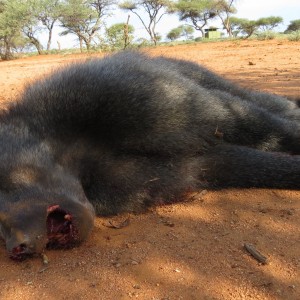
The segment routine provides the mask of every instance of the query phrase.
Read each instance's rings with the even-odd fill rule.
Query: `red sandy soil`
[[[129,299],[133,298],[152,300],[207,299],[265,299],[272,300],[277,299],[300,300],[300,191],[258,189],[231,189],[217,192],[210,191],[193,195],[193,199],[179,204],[155,208],[147,213],[139,215],[122,215],[112,219],[96,218],[95,227],[89,239],[79,247],[69,250],[45,251],[49,263],[45,265],[40,257],[18,263],[10,260],[6,252],[4,242],[0,240],[0,299]],[[274,41],[244,41],[197,44],[171,47],[159,47],[147,51],[154,55],[164,55],[192,60],[200,63],[229,79],[249,88],[266,91],[294,98],[300,98],[300,43],[272,40]],[[22,59],[6,62],[0,62],[0,102],[2,109],[22,91],[24,84],[65,64],[91,57],[86,55],[50,55]],[[243,247],[244,243],[250,243],[268,259],[268,264],[263,265],[250,256]],[[111,220],[118,225],[129,217],[130,221],[129,225],[119,229],[108,226]]]

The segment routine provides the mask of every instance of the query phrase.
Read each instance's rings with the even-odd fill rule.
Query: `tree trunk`
[[[83,52],[83,41],[81,37],[79,37],[80,51],[82,54]]]
[[[205,37],[205,33],[202,27],[200,27],[198,29],[201,33],[203,39]]]
[[[41,55],[43,53],[42,48],[40,44],[39,43],[36,47],[39,55]]]
[[[54,21],[51,25],[50,29],[49,27],[49,32],[47,46],[47,51],[49,51],[51,46],[52,34],[53,27],[54,25]]]
[[[13,53],[11,51],[11,44],[9,38],[5,37],[4,36],[4,40],[5,48],[4,55],[1,56],[3,60],[10,60],[14,58]]]
[[[155,47],[157,45],[157,41],[155,35],[152,40],[153,40]]]
[[[37,39],[33,38],[32,40],[31,38],[31,43],[35,46],[37,50],[39,55],[41,55],[43,51],[42,52],[42,47],[40,43]]]
[[[232,38],[232,32],[231,25],[229,19],[229,17],[225,18],[227,19],[223,21],[224,20],[220,17],[224,26],[224,27],[226,30],[229,37]]]
[[[224,26],[226,30],[229,37],[232,38],[232,32],[230,24],[225,24],[225,26]]]
[[[157,41],[157,40],[154,32],[149,28],[149,33],[150,37],[156,47]]]
[[[130,15],[128,15],[127,21],[125,25],[124,23],[124,46],[123,50],[125,50],[129,44],[129,35],[128,30]]]
[[[87,52],[91,51],[90,50],[90,42],[89,41],[85,41]]]
[[[85,43],[87,52],[89,52],[91,47],[92,37],[91,36],[88,38],[82,37],[82,39],[84,42]]]

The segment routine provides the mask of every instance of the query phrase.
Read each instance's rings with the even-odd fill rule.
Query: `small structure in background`
[[[205,38],[212,39],[216,39],[221,38],[221,32],[217,31],[218,29],[219,28],[212,27],[211,28],[205,29]]]

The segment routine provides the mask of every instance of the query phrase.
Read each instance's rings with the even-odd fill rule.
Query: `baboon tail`
[[[227,145],[219,145],[212,152],[204,157],[203,180],[210,182],[216,187],[243,187],[247,188],[252,187],[290,189],[300,190],[300,156],[296,156],[274,152],[266,152],[246,147],[242,147]]]

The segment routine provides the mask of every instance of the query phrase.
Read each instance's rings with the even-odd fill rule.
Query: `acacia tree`
[[[204,27],[207,26],[209,20],[213,19],[217,16],[216,9],[216,2],[213,0],[180,0],[176,3],[174,11],[178,13],[181,21],[185,20],[191,22],[193,27],[197,30],[201,32],[202,36],[204,36]]]
[[[48,37],[47,46],[46,48],[49,52],[51,45],[53,28],[55,23],[56,23],[59,18],[61,14],[61,0],[39,0],[38,3],[39,7],[37,15],[38,20],[42,22],[42,23],[46,28],[48,32]]]
[[[185,37],[186,40],[192,39],[193,38],[194,28],[192,26],[188,25],[180,25],[179,27],[181,30],[181,36]]]
[[[236,36],[239,32],[240,32],[245,35],[245,39],[249,38],[252,35],[258,30],[259,26],[259,25],[258,21],[245,19],[246,18],[241,18],[231,17],[230,19],[231,29],[233,33],[234,31]]]
[[[21,30],[24,24],[24,21],[27,17],[27,6],[25,2],[21,2],[17,0],[2,0],[0,4],[0,49],[0,55],[3,60],[8,60],[13,58],[13,50],[15,46],[17,41],[20,41],[21,35]]]
[[[262,28],[265,31],[272,30],[276,27],[283,22],[283,18],[281,17],[269,16],[271,17],[266,17],[258,19],[257,22],[257,23],[261,29]]]
[[[288,33],[293,31],[297,31],[300,30],[300,19],[296,19],[298,20],[294,20],[290,21],[290,23],[284,33]]]
[[[173,41],[181,37],[182,33],[182,32],[181,28],[178,27],[176,28],[171,29],[167,35],[167,38],[172,41]]]
[[[167,38],[171,40],[172,41],[177,39],[183,36],[184,36],[186,40],[191,39],[192,37],[193,31],[194,33],[194,28],[188,25],[181,25],[176,28],[172,29],[167,35]]]
[[[133,39],[134,26],[124,23],[118,23],[113,25],[106,29],[106,36],[108,44],[110,45],[112,49],[124,49],[130,44]]]
[[[28,18],[27,22],[23,25],[22,30],[23,34],[27,37],[29,41],[36,49],[39,55],[41,55],[43,52],[43,47],[39,40],[37,36],[41,31],[42,30],[37,24],[37,20],[35,19]]]
[[[26,6],[26,12],[24,16],[23,17],[23,25],[21,30],[24,35],[26,36],[29,41],[36,49],[38,53],[38,54],[42,54],[43,48],[42,44],[41,43],[38,38],[39,33],[43,30],[42,29],[39,25],[38,15],[42,8],[40,5],[40,0],[24,0],[23,2]]]
[[[217,0],[215,3],[214,9],[216,14],[217,14],[221,21],[224,28],[227,32],[230,38],[231,36],[232,38],[232,28],[230,25],[230,17],[237,12],[237,11],[233,4],[237,1],[235,0]]]
[[[62,25],[61,26],[66,29],[59,35],[66,35],[70,33],[75,34],[79,40],[81,53],[83,51],[83,47],[82,43],[84,42],[88,51],[90,49],[93,38],[98,30],[100,29],[102,19],[111,5],[114,4],[114,0],[65,0],[60,9],[61,15],[59,19]]]
[[[159,36],[157,32],[156,33],[156,28],[157,24],[161,21],[162,17],[168,13],[168,8],[171,8],[173,2],[169,0],[127,0],[118,5],[123,10],[129,11],[136,15],[139,19],[143,25],[150,37],[151,41],[156,45],[158,40],[159,40]],[[146,12],[148,18],[148,22],[144,19],[142,12]],[[141,12],[139,11],[141,8]]]

